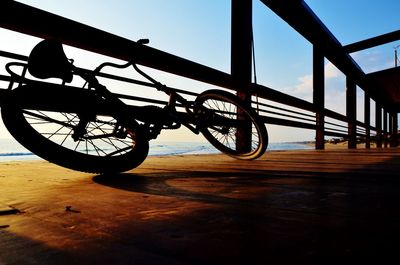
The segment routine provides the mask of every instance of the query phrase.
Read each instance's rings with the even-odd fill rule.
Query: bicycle
[[[40,157],[58,165],[75,170],[94,173],[112,173],[130,170],[140,165],[148,155],[150,140],[156,139],[162,130],[180,128],[182,124],[195,134],[202,133],[207,140],[221,152],[238,159],[256,159],[265,152],[268,142],[267,130],[256,112],[235,95],[221,90],[208,90],[198,95],[194,101],[188,101],[175,89],[168,87],[154,79],[138,67],[134,59],[124,64],[118,64],[107,62],[101,64],[93,71],[84,70],[73,65],[73,60],[69,60],[66,56],[61,42],[55,39],[47,39],[38,43],[31,52],[27,64],[13,62],[6,65],[6,70],[19,85],[11,90],[9,100],[2,106],[1,111],[4,124],[13,137],[22,145]],[[96,77],[104,67],[126,68],[133,66],[135,71],[152,83],[158,91],[166,93],[169,97],[168,103],[163,107],[152,105],[142,106],[128,105],[98,81]],[[62,80],[62,85],[25,78],[26,69],[36,79],[58,78]],[[65,84],[71,82],[74,76],[80,76],[85,82],[84,87],[73,87]],[[25,68],[22,74],[17,74],[12,70],[16,66],[21,66]],[[142,46],[148,43],[148,39],[141,39],[137,43]]]

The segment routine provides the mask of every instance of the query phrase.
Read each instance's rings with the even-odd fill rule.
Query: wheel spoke
[[[51,123],[62,125],[66,127],[70,127],[73,128],[73,126],[66,122],[61,121],[51,118],[46,115],[43,115],[24,110],[24,113],[29,115],[33,117],[35,117],[44,121],[48,121],[46,122]]]
[[[196,100],[196,104],[207,110],[199,113],[205,113],[205,122],[204,127],[201,131],[206,138],[219,150],[235,157],[250,159],[258,157],[265,151],[266,143],[263,139],[262,131],[267,138],[267,134],[263,124],[259,122],[258,118],[244,105],[242,105],[242,101],[231,94],[226,92],[214,90],[205,92],[199,95]],[[241,147],[238,143],[240,140],[238,134],[242,129],[245,130],[250,129],[249,134],[249,149]],[[251,127],[246,126],[251,122]]]
[[[131,136],[128,132],[125,138],[121,138],[113,133],[118,123],[114,118],[109,117],[105,117],[88,122],[86,126],[86,133],[78,141],[74,141],[71,136],[79,122],[79,114],[73,113],[63,113],[27,110],[23,110],[26,119],[33,128],[46,138],[66,148],[89,155],[104,156],[113,156],[122,155],[130,151],[134,147],[135,143]]]

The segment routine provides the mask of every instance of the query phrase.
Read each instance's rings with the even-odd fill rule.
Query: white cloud
[[[286,89],[286,90],[290,94],[303,99],[310,100],[311,100],[312,96],[313,88],[313,74],[309,74],[307,75],[301,76],[297,78],[297,84],[293,86]],[[328,61],[325,65],[325,81],[326,83],[332,80],[340,77],[343,76],[340,70],[335,67],[332,63]]]
[[[298,78],[299,84],[296,85],[295,88],[294,92],[298,94],[307,94],[311,92],[313,87],[313,75],[306,75]]]
[[[325,65],[325,78],[328,79],[339,77],[341,75],[341,71],[334,66],[331,62],[328,61]]]

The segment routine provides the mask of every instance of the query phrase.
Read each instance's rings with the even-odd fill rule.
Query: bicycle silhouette
[[[53,163],[72,169],[86,172],[99,173],[123,172],[139,166],[147,157],[149,149],[149,141],[157,138],[161,131],[167,129],[178,129],[183,125],[196,134],[201,133],[215,148],[228,155],[240,159],[256,159],[265,152],[268,142],[267,130],[256,112],[235,95],[221,90],[208,90],[198,95],[194,101],[188,101],[174,89],[167,87],[139,69],[134,60],[122,65],[107,62],[100,65],[92,72],[74,66],[72,60],[67,59],[60,41],[53,39],[40,41],[33,49],[26,64],[13,62],[6,65],[6,69],[13,78],[21,84],[17,87],[11,90],[9,99],[1,108],[2,118],[7,129],[18,142],[35,154]],[[98,81],[96,76],[105,67],[127,68],[132,65],[135,71],[151,82],[158,91],[165,93],[169,96],[169,102],[164,108],[155,105],[141,106],[128,105]],[[26,67],[32,76],[39,79],[54,78],[62,79],[62,84],[49,83],[25,78]],[[79,76],[85,80],[84,87],[76,87],[65,85],[72,81],[74,75]],[[24,72],[20,76],[11,69],[15,66],[24,66]],[[147,44],[149,40],[141,39],[137,43],[141,45]]]

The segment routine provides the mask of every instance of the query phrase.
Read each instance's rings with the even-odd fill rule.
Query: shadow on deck
[[[236,160],[220,155],[151,157],[139,168],[131,172],[113,176],[95,176],[73,172],[44,162],[36,162],[37,170],[28,175],[23,162],[20,166],[20,173],[8,176],[7,165],[0,165],[4,181],[29,181],[29,185],[19,186],[10,184],[0,196],[1,201],[19,210],[20,214],[0,216],[0,225],[8,225],[0,231],[0,264],[286,264],[290,263],[303,264],[339,264],[345,262],[384,263],[397,256],[400,234],[400,181],[398,174],[400,167],[400,149],[344,150],[270,152],[262,159],[249,162]]]

